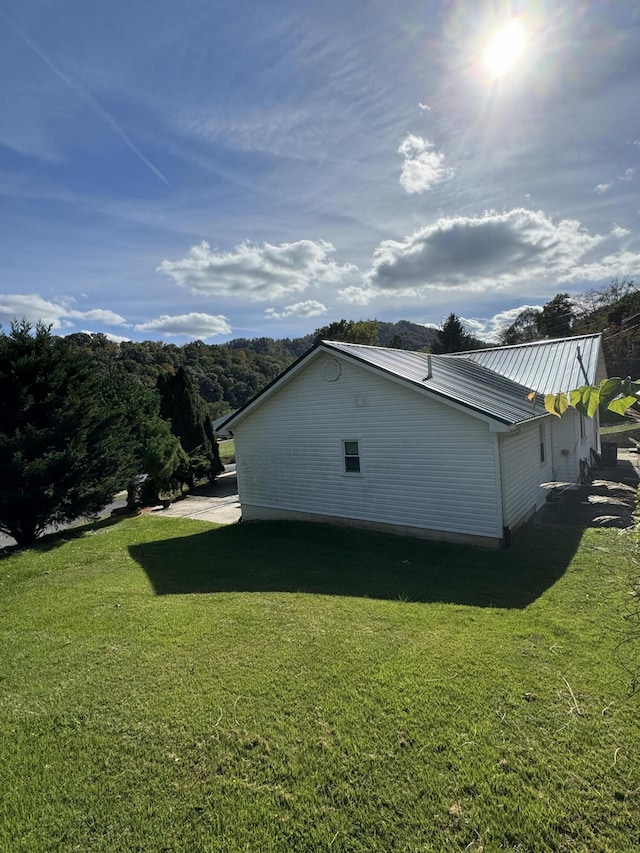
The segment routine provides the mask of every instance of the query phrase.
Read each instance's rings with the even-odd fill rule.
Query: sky
[[[338,319],[407,320],[436,327],[453,311],[474,334],[490,339],[525,307],[539,307],[558,293],[580,294],[619,278],[640,278],[640,3],[636,0],[402,0],[253,0],[0,0],[0,322],[6,330],[15,317],[51,324],[54,333],[101,332],[114,339],[220,343],[236,337],[298,337]]]

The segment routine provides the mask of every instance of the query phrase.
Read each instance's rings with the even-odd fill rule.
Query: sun
[[[484,63],[493,80],[502,77],[515,67],[522,56],[525,48],[525,36],[524,29],[520,20],[516,18],[507,23],[493,35],[486,47],[483,54]]]

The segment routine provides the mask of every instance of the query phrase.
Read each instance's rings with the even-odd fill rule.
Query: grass
[[[631,570],[632,541],[616,531],[527,527],[509,551],[493,552],[303,524],[256,524],[217,528],[198,521],[141,517],[57,537],[0,560],[0,851],[305,851],[634,851],[640,849],[640,738],[637,697],[629,696],[617,649]]]
[[[235,462],[235,447],[233,439],[226,439],[228,440],[223,440],[218,443],[218,447],[221,461],[224,464],[229,464]]]

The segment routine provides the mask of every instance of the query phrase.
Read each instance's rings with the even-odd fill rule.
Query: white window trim
[[[362,476],[362,442],[360,438],[354,437],[341,439],[340,446],[342,461],[342,475],[350,478]],[[346,458],[358,458],[359,470],[357,471],[348,471],[346,467]],[[347,455],[346,450],[347,443],[357,443],[358,452],[357,457],[354,455]]]

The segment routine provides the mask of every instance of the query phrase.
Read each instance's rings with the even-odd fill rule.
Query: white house
[[[597,420],[582,419],[573,409],[561,420],[545,412],[542,395],[597,382],[606,376],[599,334],[449,355],[433,355],[323,340],[248,403],[227,418],[223,425],[235,438],[238,481],[243,520],[292,519],[331,522],[431,538],[498,546],[543,504],[548,493],[540,484],[556,480],[576,482],[599,444]]]

